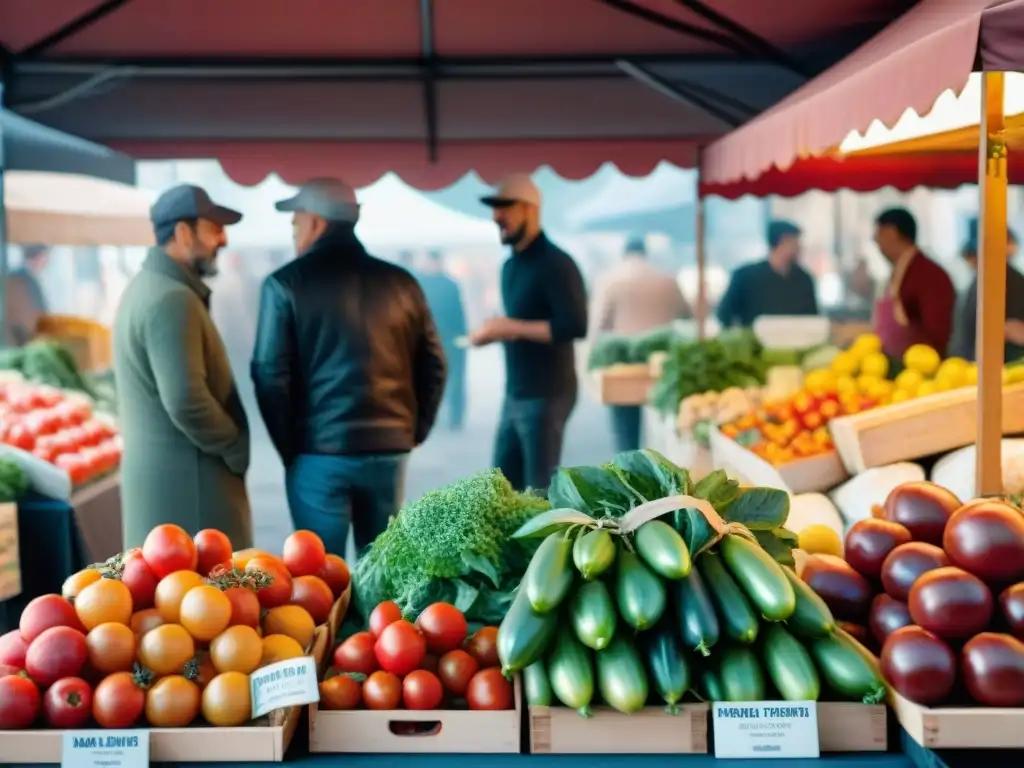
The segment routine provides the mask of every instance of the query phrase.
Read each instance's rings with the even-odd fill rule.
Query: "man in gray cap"
[[[359,552],[382,532],[401,505],[407,454],[427,438],[437,413],[445,383],[445,360],[434,322],[420,286],[407,270],[369,255],[355,234],[360,209],[353,189],[336,179],[316,179],[302,186],[295,197],[276,203],[277,210],[292,213],[293,236],[298,257],[267,277],[262,288],[256,342],[251,369],[259,407],[272,440],[285,465],[287,496],[295,528],[315,531],[331,553],[344,553],[350,526]]]
[[[241,214],[213,203],[202,188],[182,184],[163,193],[150,209],[156,242],[120,300],[113,328],[114,369],[120,397],[120,426],[124,441],[122,492],[124,548],[140,546],[153,526],[173,522],[192,534],[206,528],[217,528],[227,534],[236,550],[252,546],[251,513],[244,480],[250,457],[249,429],[224,347],[209,314],[210,290],[202,279],[216,273],[216,253],[226,245],[225,227],[241,220]]]

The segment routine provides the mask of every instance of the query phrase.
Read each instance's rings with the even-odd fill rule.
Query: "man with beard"
[[[494,194],[483,198],[481,202],[491,207],[503,244],[511,246],[512,254],[503,265],[501,279],[502,299],[507,316],[491,318],[470,335],[472,345],[482,346],[497,342],[504,344],[506,360],[506,395],[497,435],[494,461],[515,488],[545,490],[560,461],[566,423],[575,405],[577,390],[574,341],[587,335],[587,299],[583,280],[575,261],[546,237],[540,226],[541,193],[526,174],[515,174],[505,179]]]
[[[252,546],[251,513],[244,480],[250,457],[249,429],[222,340],[209,314],[210,290],[203,281],[216,273],[217,252],[226,245],[225,227],[241,221],[241,214],[213,203],[202,188],[182,184],[163,193],[150,210],[157,246],[151,249],[140,270],[123,293],[113,325],[114,368],[120,399],[119,417],[124,446],[122,469],[122,523],[125,548],[140,546],[154,525],[176,523],[192,535],[204,528],[216,528],[227,534],[236,550]]]
[[[345,552],[350,526],[359,552],[378,536],[401,506],[407,455],[427,438],[437,414],[445,382],[445,360],[431,314],[419,283],[405,269],[369,255],[354,233],[360,210],[353,189],[339,180],[323,178],[307,182],[293,198],[276,203],[277,211],[293,212],[293,237],[298,257],[268,276],[262,286],[256,341],[251,370],[259,408],[286,471],[286,491],[294,526],[317,532],[330,552]]]

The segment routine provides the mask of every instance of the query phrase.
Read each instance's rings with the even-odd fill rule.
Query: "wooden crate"
[[[776,488],[795,494],[826,491],[838,485],[849,477],[837,452],[833,451],[810,457],[798,459],[783,465],[775,466],[717,430],[710,430],[711,451],[714,467],[725,470],[743,484]]]
[[[514,680],[515,709],[505,711],[433,710],[421,711],[398,710],[384,711],[358,710],[337,711],[321,710],[316,704],[309,706],[309,748],[311,753],[369,753],[392,754],[427,753],[442,754],[514,754],[520,752],[522,698],[520,678]]]
[[[888,747],[887,708],[884,704],[872,705],[842,702],[818,702],[817,715],[819,738],[819,747],[821,752],[857,752],[886,751]]]
[[[890,697],[890,703],[902,727],[915,742],[928,749],[1024,749],[1024,728],[1016,724],[1024,725],[1024,708],[961,707],[931,708],[912,703],[892,690]]]
[[[647,401],[649,393],[655,381],[647,364],[638,364],[634,365],[623,365],[594,372],[597,386],[598,398],[601,403],[608,405],[644,405]]]
[[[828,425],[838,452],[848,472],[853,476],[867,469],[946,452],[975,443],[977,439],[977,388],[965,388],[874,409],[859,414],[833,419]],[[1003,435],[1024,433],[1024,384],[1015,384],[1003,388]]]
[[[626,715],[607,707],[595,707],[593,717],[584,719],[573,710],[563,707],[532,706],[528,708],[530,751],[534,754],[706,754],[708,750],[708,717],[709,705],[704,702],[681,705],[679,715],[670,715],[661,707],[647,707],[633,715]]]

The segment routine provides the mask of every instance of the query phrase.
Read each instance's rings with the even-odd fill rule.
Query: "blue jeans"
[[[517,490],[532,489],[546,493],[552,477],[560,462],[566,424],[575,404],[575,394],[553,398],[520,399],[505,398],[496,438],[494,463]]]
[[[406,466],[408,454],[338,455],[305,454],[297,457],[286,469],[286,493],[295,529],[311,530],[322,538],[328,552],[345,554],[350,525],[353,529],[356,551],[360,552],[386,528],[390,517],[397,514],[402,503]]]
[[[639,449],[641,444],[642,420],[642,406],[610,406],[615,453],[625,452]]]

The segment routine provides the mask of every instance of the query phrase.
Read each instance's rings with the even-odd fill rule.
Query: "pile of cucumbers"
[[[824,601],[789,569],[779,564],[750,537],[731,533],[693,559],[679,531],[657,518],[624,535],[602,528],[573,526],[546,536],[532,559],[497,636],[498,652],[506,677],[521,672],[529,705],[563,704],[587,718],[596,701],[628,714],[658,701],[673,715],[688,692],[705,701],[819,700],[823,682],[835,698],[873,703],[884,700],[885,688],[874,655],[838,627]]]

